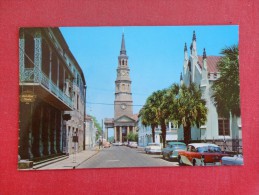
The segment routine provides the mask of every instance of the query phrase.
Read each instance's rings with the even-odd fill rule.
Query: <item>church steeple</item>
[[[184,60],[187,61],[188,59],[188,53],[187,48],[187,44],[185,42],[184,49]]]
[[[122,35],[120,54],[118,57],[117,77],[115,83],[115,91],[114,112],[114,117],[115,119],[119,117],[124,115],[131,116],[133,115],[132,104],[131,82],[130,75],[130,70],[128,62],[128,57],[126,54],[125,43],[124,36],[124,32]]]
[[[193,32],[193,36],[192,41],[194,41],[195,40],[196,42],[196,35],[194,30]]]
[[[197,54],[196,41],[196,35],[194,30],[193,33],[193,34],[191,46],[190,48],[192,56],[196,56],[197,58]]]
[[[124,31],[122,35],[122,39],[121,46],[120,55],[126,55],[125,41],[124,38]]]
[[[205,47],[204,49],[203,54],[203,59],[207,58],[206,53]]]

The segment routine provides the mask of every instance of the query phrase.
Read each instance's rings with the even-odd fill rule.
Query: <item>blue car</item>
[[[167,158],[170,160],[173,159],[177,159],[178,157],[178,151],[186,151],[187,147],[186,149],[186,144],[182,142],[168,142],[166,147],[162,149],[162,155],[164,159]]]

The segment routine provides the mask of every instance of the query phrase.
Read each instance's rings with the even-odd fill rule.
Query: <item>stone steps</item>
[[[33,163],[33,168],[31,169],[38,169],[51,164],[61,161],[70,157],[67,155],[60,155],[62,156],[58,156],[51,158],[36,162]]]

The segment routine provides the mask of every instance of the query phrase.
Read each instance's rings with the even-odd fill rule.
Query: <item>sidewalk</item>
[[[36,170],[41,170],[58,169],[74,169],[84,162],[85,161],[89,159],[98,153],[102,148],[100,149],[97,147],[91,149],[87,149],[78,153],[74,154],[70,154],[69,157],[63,160],[57,162],[53,162],[52,164],[47,165],[40,168],[36,168]]]

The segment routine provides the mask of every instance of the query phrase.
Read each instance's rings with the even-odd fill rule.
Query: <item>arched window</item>
[[[125,91],[125,84],[122,84],[122,91]]]

